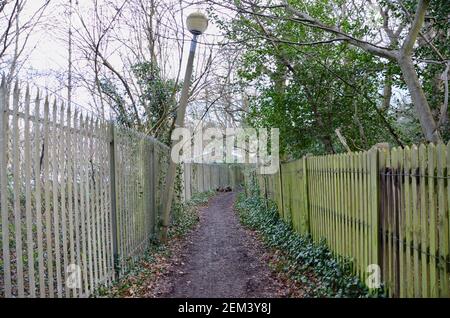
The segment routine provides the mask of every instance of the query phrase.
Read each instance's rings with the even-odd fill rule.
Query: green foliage
[[[142,117],[144,118],[146,127],[150,127],[150,131],[163,142],[168,144],[170,140],[171,119],[175,118],[176,112],[176,105],[175,94],[181,87],[175,85],[175,80],[167,80],[161,77],[161,72],[158,66],[148,62],[144,62],[133,65],[132,71],[137,80],[140,92],[139,97],[139,104],[144,110]]]
[[[211,190],[209,191],[203,192],[194,194],[191,198],[186,204],[187,207],[191,206],[200,206],[205,204],[208,203],[209,199],[217,193],[213,190]]]
[[[330,60],[329,66],[309,59],[307,63],[300,56],[292,58],[291,62],[298,75],[291,77],[280,89],[276,73],[268,86],[260,89],[259,94],[250,102],[250,113],[246,120],[251,126],[260,127],[276,127],[280,128],[281,151],[292,158],[297,158],[308,153],[318,154],[339,152],[344,150],[335,133],[335,129],[339,128],[353,150],[366,149],[378,142],[386,141],[396,143],[387,131],[373,101],[377,99],[377,90],[378,80],[375,72],[364,70],[363,66],[372,63],[374,69],[381,67],[368,56],[348,49],[346,54],[338,52],[341,48],[334,49],[316,49],[316,53],[322,60]],[[348,83],[364,91],[363,95],[347,84]],[[336,61],[343,58],[353,62],[345,63],[340,63]],[[259,59],[252,59],[252,64],[260,64]],[[330,68],[336,76],[329,76]],[[240,75],[250,77],[242,71]]]
[[[329,34],[294,21],[283,19],[266,19],[247,14],[241,14],[228,25],[221,25],[229,38],[238,41],[245,39],[243,53],[239,63],[239,75],[244,86],[257,88],[257,93],[250,102],[250,111],[246,121],[252,127],[276,127],[280,129],[280,149],[287,159],[297,158],[308,153],[318,154],[339,152],[344,150],[335,133],[335,129],[339,128],[353,151],[366,149],[379,142],[388,142],[395,143],[386,126],[386,121],[392,124],[394,121],[388,113],[382,114],[376,110],[381,104],[379,89],[382,84],[380,74],[385,66],[378,58],[340,42],[322,45],[296,45],[292,43],[320,42],[330,38]],[[313,2],[291,1],[293,5],[298,4],[312,15],[329,24],[336,24],[338,17],[333,14],[336,1],[317,1]],[[341,22],[342,29],[359,37],[367,36],[370,30],[363,28],[364,20],[356,19]],[[276,8],[268,10],[263,14],[284,16],[284,9]],[[277,38],[275,42],[268,38]]]
[[[279,218],[275,204],[271,203],[267,209],[266,204],[258,195],[253,195],[247,198],[241,193],[236,205],[242,223],[246,226],[260,233],[265,243],[268,247],[282,251],[286,256],[291,277],[296,280],[309,285],[310,297],[371,297],[373,296],[357,277],[353,276],[351,270],[351,263],[347,260],[342,263],[337,261],[327,247],[325,240],[316,245],[309,236],[300,235],[293,230],[292,227]],[[315,280],[310,279],[311,272],[314,274]]]
[[[130,115],[132,110],[128,108],[126,101],[124,97],[124,92],[120,91],[118,87],[108,78],[104,78],[99,81],[100,90],[111,99],[111,106],[117,115],[116,121],[120,124],[129,127],[131,127],[132,120]]]
[[[172,223],[168,230],[169,239],[185,235],[187,232],[195,226],[199,220],[198,218],[197,209],[198,206],[206,204],[211,196],[215,194],[212,190],[208,192],[200,193],[193,195],[190,201],[183,204],[179,212],[173,214]]]
[[[282,7],[276,6],[276,1],[266,0],[257,3],[262,7],[248,7],[245,2],[236,1],[234,5],[246,7],[248,11],[242,11],[229,21],[213,16],[229,39],[239,43],[243,53],[238,63],[241,85],[256,93],[250,103],[250,112],[247,117],[247,124],[256,127],[280,127],[280,147],[285,159],[295,159],[307,153],[320,154],[338,152],[345,150],[334,132],[338,127],[352,150],[366,150],[377,142],[387,142],[393,145],[423,141],[424,137],[415,110],[409,101],[399,101],[393,98],[389,109],[382,108],[384,100],[383,91],[386,73],[392,75],[391,82],[397,95],[407,96],[408,92],[398,64],[368,53],[345,42],[328,41],[339,36],[311,26],[294,18]],[[367,9],[347,0],[325,0],[315,1],[293,0],[289,4],[326,24],[335,26],[356,38],[378,43],[383,22],[378,10],[368,5]],[[444,99],[442,85],[436,80],[446,67],[443,63],[420,63],[420,59],[441,60],[435,49],[428,45],[421,45],[415,52],[414,61],[436,118]],[[430,3],[424,31],[436,35],[432,41],[445,58],[450,55],[448,40],[450,5],[446,0],[435,0]],[[417,6],[417,1],[409,0],[404,2],[380,1],[381,8],[390,7],[390,25],[403,24],[408,26]],[[445,140],[450,133],[449,125],[440,128]],[[406,29],[400,35],[400,43],[407,34]]]
[[[156,137],[161,141],[167,144],[170,142],[170,134],[172,127],[172,122],[176,113],[176,101],[175,97],[180,88],[180,85],[176,85],[174,80],[170,79],[164,79],[161,75],[161,71],[158,66],[149,62],[141,62],[136,64],[132,65],[131,70],[136,82],[136,90],[137,98],[135,106],[138,112],[137,116],[140,122],[139,125],[134,107],[128,99],[126,91],[122,89],[108,78],[104,78],[100,80],[100,89],[111,101],[111,105],[116,115],[116,120],[121,124],[128,127],[132,127],[142,132]]]

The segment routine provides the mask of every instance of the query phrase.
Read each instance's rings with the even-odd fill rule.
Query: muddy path
[[[159,297],[195,298],[204,297],[208,298],[255,297],[282,297],[285,290],[281,281],[273,274],[264,258],[264,249],[258,241],[246,230],[240,224],[234,209],[234,203],[237,193],[221,193],[210,199],[209,204],[200,210],[200,222],[198,226],[186,239],[177,263],[173,265],[166,277],[164,292],[160,293]]]

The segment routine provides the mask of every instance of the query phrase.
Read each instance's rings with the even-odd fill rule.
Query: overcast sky
[[[28,43],[28,50],[27,58],[19,74],[20,79],[29,81],[32,85],[41,89],[46,89],[64,99],[67,97],[67,89],[61,86],[62,79],[66,83],[68,64],[68,50],[67,39],[68,35],[67,14],[61,4],[67,4],[69,0],[51,0],[50,4],[42,20],[42,24],[32,33]],[[203,42],[211,44],[220,42],[222,38],[217,27],[210,20],[210,24],[206,33],[200,38],[199,42]],[[87,92],[81,88],[75,88],[74,93],[73,102],[83,108],[90,108],[89,105],[91,99]],[[22,16],[24,20],[29,15],[33,13],[42,6],[45,0],[27,0],[26,6]],[[197,5],[187,6],[184,12],[185,16],[192,12],[199,10],[205,12],[204,7]],[[92,5],[93,0],[79,0],[77,5],[82,9],[87,8]],[[204,51],[205,44],[200,43],[196,58],[200,58]],[[182,75],[184,73],[188,52],[185,48],[182,69]],[[74,28],[81,26],[75,14],[73,21]],[[178,65],[178,58],[175,53],[173,57],[174,61],[173,65]],[[97,0],[99,6],[108,2],[108,0]],[[190,34],[186,41],[190,42]],[[173,71],[173,77],[176,73],[175,68]],[[111,56],[113,63],[115,57]]]

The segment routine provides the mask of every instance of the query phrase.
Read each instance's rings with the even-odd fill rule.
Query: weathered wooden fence
[[[117,235],[116,261],[121,274],[129,269],[148,247],[151,239],[157,234],[157,226],[163,191],[165,174],[168,164],[169,148],[155,139],[126,128],[110,125],[111,130],[113,130],[112,139],[111,159],[114,163],[114,172],[110,174],[114,177],[113,192],[115,196],[113,213],[115,214],[115,230]]]
[[[352,259],[354,272],[364,280],[368,277],[368,265],[380,265],[382,280],[390,297],[450,297],[449,219],[450,193],[450,144],[434,144],[384,150],[373,149],[366,152],[303,158],[297,161],[281,164],[279,173],[272,175],[258,175],[255,180],[259,185],[261,195],[276,202],[281,217],[292,225],[295,230],[302,234],[310,234],[315,241],[325,239],[329,247],[338,257]]]
[[[208,164],[186,163],[183,165],[184,183],[184,190],[183,195],[185,200],[189,200],[193,194],[213,190],[219,187],[230,186],[233,188],[243,183],[243,176],[241,167],[236,165],[220,164]]]

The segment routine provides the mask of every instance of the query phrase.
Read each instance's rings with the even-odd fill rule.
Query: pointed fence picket
[[[169,160],[169,148],[155,139],[135,131],[84,113],[51,99],[36,92],[33,100],[30,88],[16,82],[12,88],[2,79],[0,89],[0,297],[87,297],[94,294],[100,288],[108,285],[131,269],[149,245],[152,239],[158,236],[158,227],[165,181],[165,174]],[[222,164],[184,164],[184,199],[189,200],[193,194],[214,189],[219,186],[237,185],[243,182],[239,167]]]
[[[364,152],[303,158],[299,160],[281,164],[278,172],[272,175],[246,174],[245,183],[249,184],[253,177],[257,178],[261,196],[275,202],[281,218],[291,224],[298,233],[311,236],[315,242],[325,239],[331,251],[342,261],[351,261],[353,272],[365,282],[374,272],[373,264],[378,266],[387,295],[391,297],[450,297],[449,211],[450,207],[450,143],[436,145],[432,144],[385,150],[372,149]]]

